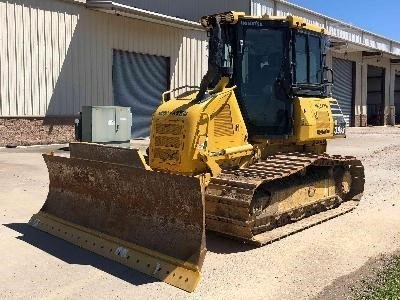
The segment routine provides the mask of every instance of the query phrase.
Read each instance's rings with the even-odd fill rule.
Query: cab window
[[[295,82],[300,84],[305,83],[317,84],[321,82],[321,45],[320,38],[309,34],[297,33],[295,37],[295,64],[296,68],[295,73]]]

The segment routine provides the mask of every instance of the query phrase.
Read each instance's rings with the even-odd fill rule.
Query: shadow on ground
[[[53,256],[58,258],[70,264],[90,265],[134,285],[141,285],[151,283],[157,281],[157,280],[151,277],[96,254],[71,244],[61,239],[36,229],[25,223],[12,223],[3,225],[23,235],[18,237],[17,238],[46,252]]]
[[[221,235],[215,234],[217,233],[207,231],[206,237],[206,241],[207,245],[206,246],[208,251],[215,253],[219,253],[228,254],[232,253],[245,252],[257,248],[256,246],[244,243],[240,241],[231,239],[227,237]]]

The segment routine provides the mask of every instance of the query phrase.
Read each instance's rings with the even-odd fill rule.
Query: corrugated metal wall
[[[202,75],[206,70],[206,33],[198,30],[187,30],[126,18],[89,10],[82,6],[54,0],[12,0],[6,1],[0,0],[0,116],[74,115],[79,112],[82,105],[113,105],[112,84],[112,64],[113,48],[135,52],[170,57],[171,67],[171,88],[187,84],[198,85]]]
[[[272,0],[252,0],[251,3],[251,13],[252,15],[256,15],[258,16],[266,14],[270,15],[274,15],[274,1]]]
[[[168,15],[194,21],[198,21],[200,17],[205,15],[234,10],[235,11],[243,11],[248,14],[250,13],[250,4],[249,0],[197,0],[195,1],[187,0],[114,0],[114,2],[136,7],[143,9]]]

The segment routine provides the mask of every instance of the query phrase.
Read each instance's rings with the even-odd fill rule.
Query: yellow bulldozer
[[[30,219],[32,226],[171,284],[187,291],[193,291],[199,283],[202,265],[206,254],[206,229],[236,240],[261,246],[352,210],[357,206],[364,190],[364,169],[360,161],[354,157],[326,154],[327,139],[345,136],[345,122],[337,101],[329,95],[334,73],[326,66],[326,51],[329,41],[326,29],[305,22],[300,17],[248,16],[240,12],[228,12],[202,17],[201,22],[209,34],[208,70],[198,87],[186,87],[165,92],[152,118],[150,142],[147,155],[135,150],[88,143],[70,143],[70,158],[44,153],[50,181],[47,199],[41,210]]]

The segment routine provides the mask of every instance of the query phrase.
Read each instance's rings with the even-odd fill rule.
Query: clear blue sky
[[[287,0],[287,1],[337,19],[353,25],[398,41],[400,41],[400,0]]]

